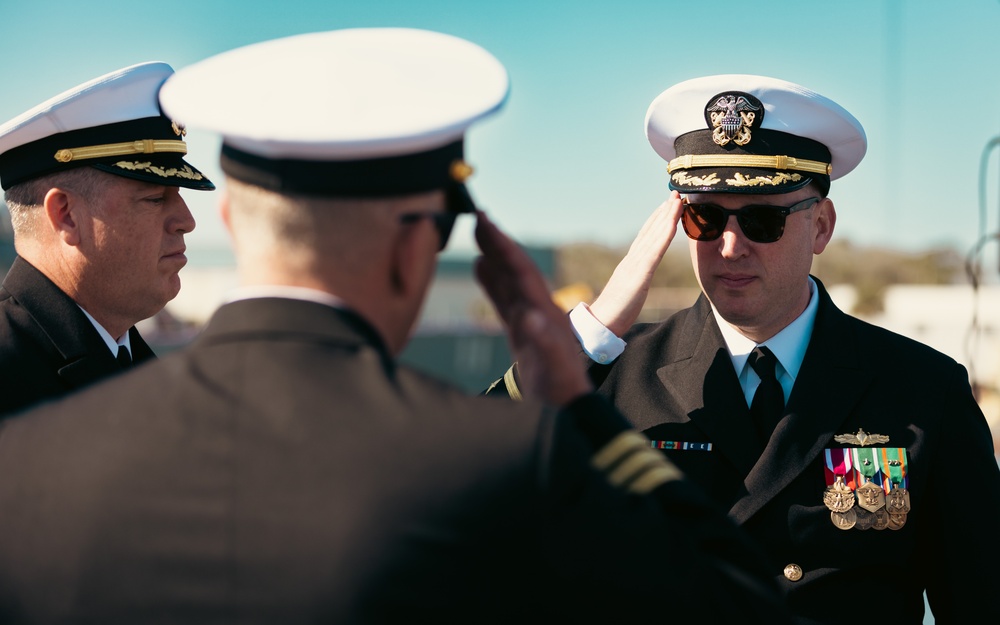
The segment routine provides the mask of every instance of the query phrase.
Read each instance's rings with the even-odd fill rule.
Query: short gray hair
[[[109,175],[93,167],[81,167],[75,169],[54,173],[15,184],[6,191],[5,198],[8,207],[15,236],[24,236],[32,234],[34,211],[42,205],[49,190],[53,188],[65,188],[84,196],[91,197],[102,190]]]

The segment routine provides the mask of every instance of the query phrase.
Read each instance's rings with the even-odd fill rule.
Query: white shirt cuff
[[[584,303],[580,303],[571,311],[569,316],[574,332],[584,351],[593,361],[602,364],[609,364],[622,354],[626,346],[626,342],[614,334],[596,319]]]

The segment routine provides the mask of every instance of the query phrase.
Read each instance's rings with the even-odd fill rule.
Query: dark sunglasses
[[[406,224],[412,224],[426,218],[431,220],[439,236],[439,251],[443,250],[447,244],[457,217],[460,213],[446,211],[444,212],[417,212],[404,214],[400,216],[400,222]]]
[[[404,214],[400,216],[401,223],[411,224],[426,218],[431,220],[439,235],[439,246],[438,251],[442,251],[447,245],[456,219],[458,215],[468,213],[475,213],[477,208],[464,184],[452,184],[446,190],[444,212],[437,212],[429,211]]]
[[[822,199],[818,197],[805,199],[788,207],[769,205],[749,205],[736,209],[727,209],[712,203],[690,203],[685,198],[681,221],[688,238],[698,241],[711,241],[719,238],[724,231],[730,215],[736,216],[738,224],[747,238],[752,241],[760,243],[768,243],[778,241],[783,234],[786,218],[789,214],[808,209]]]

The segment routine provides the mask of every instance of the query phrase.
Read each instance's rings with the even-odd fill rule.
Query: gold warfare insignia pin
[[[706,106],[705,113],[706,122],[713,131],[712,137],[714,142],[721,146],[726,146],[731,141],[740,146],[746,145],[752,138],[752,130],[763,122],[764,108],[759,99],[747,93],[741,92],[724,92],[712,97]]]
[[[865,446],[887,443],[889,442],[889,437],[884,435],[866,433],[860,426],[857,434],[844,434],[834,436],[834,440],[839,443],[845,444]]]

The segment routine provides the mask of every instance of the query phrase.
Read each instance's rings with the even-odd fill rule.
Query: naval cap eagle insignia
[[[763,121],[763,105],[757,98],[747,93],[735,92],[717,94],[709,102],[705,109],[706,120],[713,129],[712,137],[714,142],[721,146],[725,146],[731,141],[740,146],[746,145],[752,139],[751,130],[756,122]]]
[[[860,426],[857,434],[844,434],[834,436],[834,440],[839,443],[846,444],[850,444],[863,446],[880,444],[889,442],[889,437],[885,435],[866,433]]]

